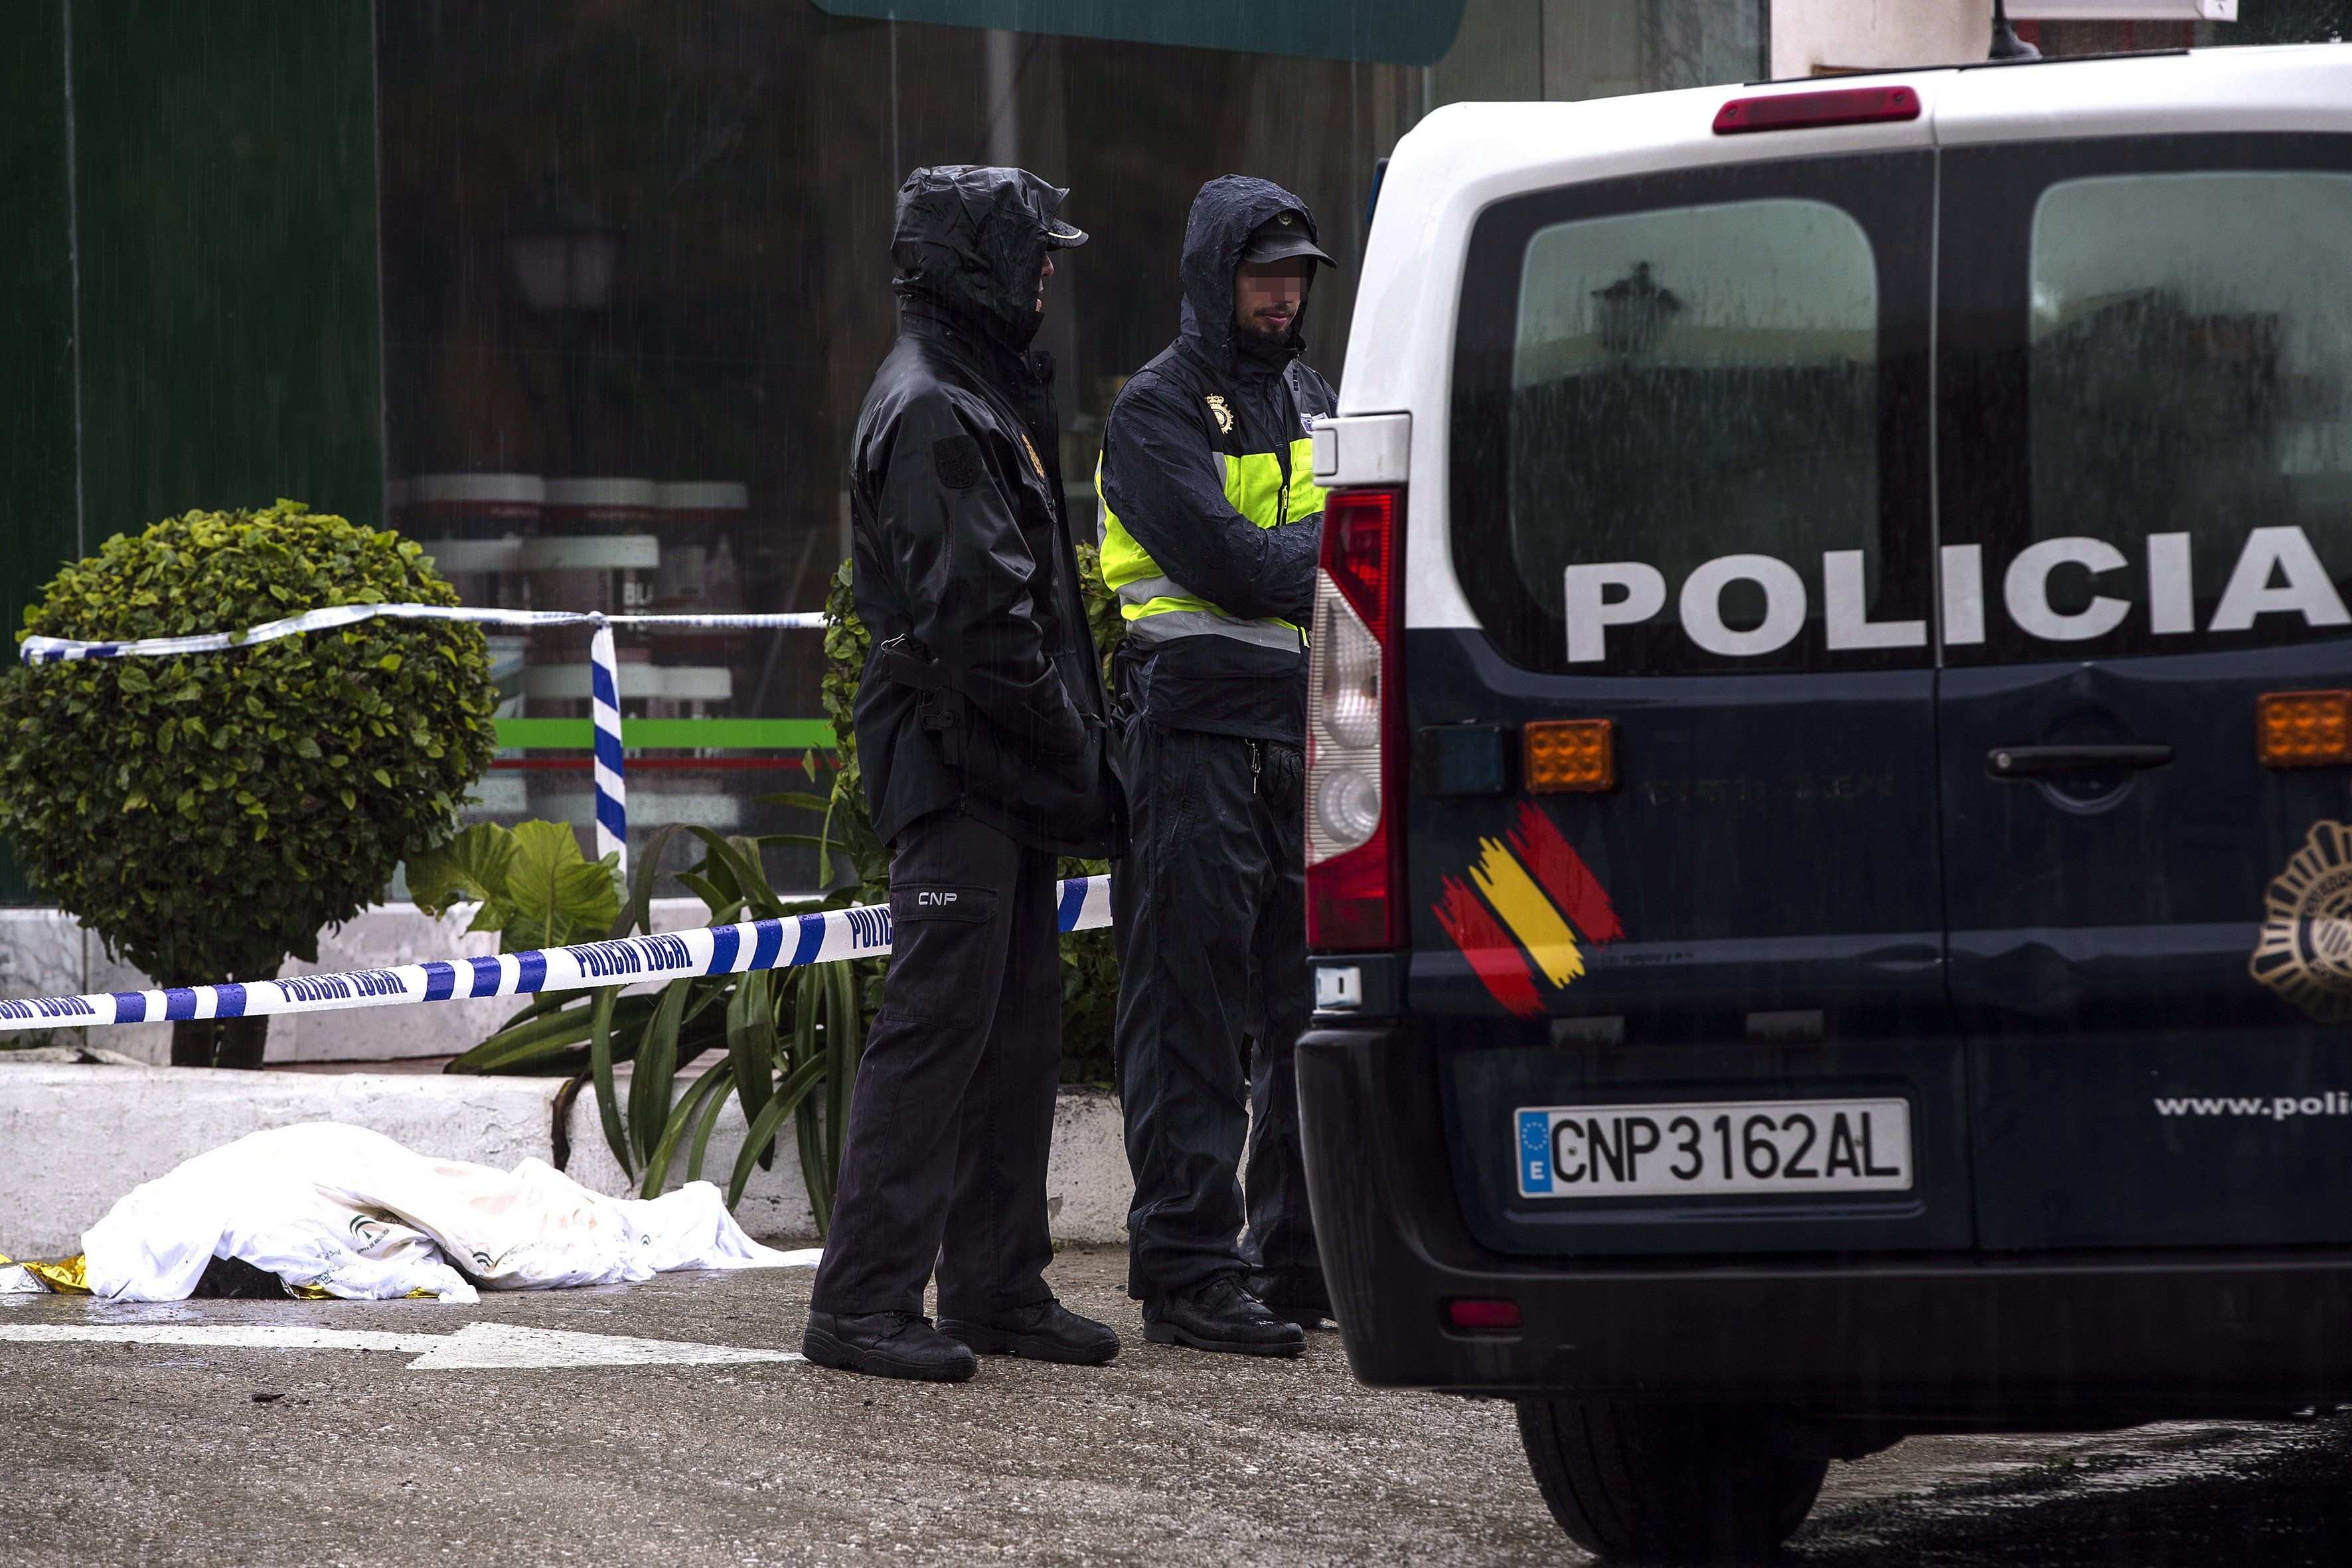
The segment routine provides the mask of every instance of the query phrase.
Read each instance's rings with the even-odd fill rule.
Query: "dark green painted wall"
[[[77,555],[73,373],[71,237],[68,208],[65,15],[62,4],[18,6],[11,15],[9,47],[0,50],[0,100],[8,106],[5,130],[0,130],[0,192],[11,233],[0,251],[0,628],[11,633],[23,625],[24,609],[61,562]],[[0,900],[21,901],[27,891],[0,840]]]
[[[0,185],[10,230],[0,260],[0,612],[10,633],[58,564],[107,538],[193,507],[256,506],[285,495],[372,523],[382,522],[383,477],[373,6],[365,0],[47,0],[11,7],[9,47],[0,50]],[[32,898],[0,849],[0,902]],[[79,284],[79,440],[76,442],[75,290]]]
[[[371,522],[381,522],[382,478],[373,9],[364,0],[73,0],[81,304],[84,516],[89,544],[186,508],[263,505],[282,495]]]
[[[61,5],[25,6],[12,17],[10,47],[0,50],[0,101],[8,105],[5,132],[0,132],[0,187],[11,233],[0,252],[0,626],[12,632],[22,625],[25,605],[61,562],[76,556],[71,242],[68,213],[64,16]]]

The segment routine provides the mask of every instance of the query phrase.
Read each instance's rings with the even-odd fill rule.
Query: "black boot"
[[[999,1354],[1074,1365],[1100,1365],[1114,1360],[1122,1347],[1116,1331],[1108,1326],[1075,1313],[1050,1299],[985,1319],[940,1319],[938,1331],[982,1354]]]
[[[928,1319],[906,1311],[843,1315],[811,1311],[803,1338],[803,1354],[810,1363],[835,1369],[886,1377],[955,1383],[970,1379],[977,1370],[977,1357],[965,1343],[940,1332]]]
[[[1248,1293],[1235,1274],[1220,1274],[1192,1291],[1161,1297],[1147,1302],[1143,1310],[1146,1340],[1158,1344],[1182,1344],[1207,1351],[1264,1356],[1295,1356],[1304,1348],[1304,1331],[1296,1324],[1283,1320]]]
[[[1319,1277],[1303,1276],[1279,1277],[1262,1274],[1252,1278],[1247,1288],[1276,1316],[1307,1331],[1317,1330],[1334,1317],[1328,1289]]]

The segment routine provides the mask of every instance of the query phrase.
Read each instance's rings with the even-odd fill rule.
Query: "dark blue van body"
[[[1401,942],[1317,949],[1321,1008],[1298,1056],[1311,1189],[1347,1352],[1364,1381],[1505,1397],[1769,1404],[1843,1455],[1917,1430],[2099,1425],[2352,1399],[2352,53],[2315,49],[1916,74],[1919,112],[1895,122],[1713,136],[1727,89],[1618,103],[1449,109],[1403,141],[1386,175],[1338,420],[1318,449],[1318,479],[1397,498],[1403,612],[1391,799]],[[1544,772],[1528,725],[1605,721],[1614,765],[1602,788]]]

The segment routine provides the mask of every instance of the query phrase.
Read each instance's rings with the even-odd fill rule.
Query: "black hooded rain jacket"
[[[1105,695],[1082,603],[1065,504],[1048,356],[1031,353],[1041,272],[1048,247],[1084,239],[1055,216],[1066,193],[1023,171],[980,166],[919,170],[899,191],[893,244],[901,329],[862,404],[851,462],[855,606],[874,641],[853,711],[859,757],[877,833],[887,842],[920,816],[952,805],[1025,845],[1066,854],[1100,856],[1113,849],[1117,798],[1105,756]],[[900,677],[909,666],[883,651],[896,637],[949,689],[928,691]]]
[[[1127,383],[1107,420],[1098,480],[1105,578],[1121,595],[1130,631],[1118,662],[1121,696],[1138,714],[1168,727],[1304,745],[1307,686],[1304,628],[1311,612],[1320,540],[1321,500],[1307,462],[1307,420],[1336,410],[1333,388],[1303,363],[1304,342],[1295,327],[1287,345],[1271,352],[1239,341],[1233,302],[1239,258],[1254,228],[1286,211],[1298,212],[1311,239],[1316,226],[1303,202],[1276,184],[1249,176],[1223,176],[1205,184],[1191,209],[1180,268],[1184,295],[1179,336]]]

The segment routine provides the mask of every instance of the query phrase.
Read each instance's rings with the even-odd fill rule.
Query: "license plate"
[[[1898,1099],[1835,1100],[1525,1108],[1514,1112],[1519,1194],[1529,1198],[1909,1190],[1914,1182],[1907,1101]]]

